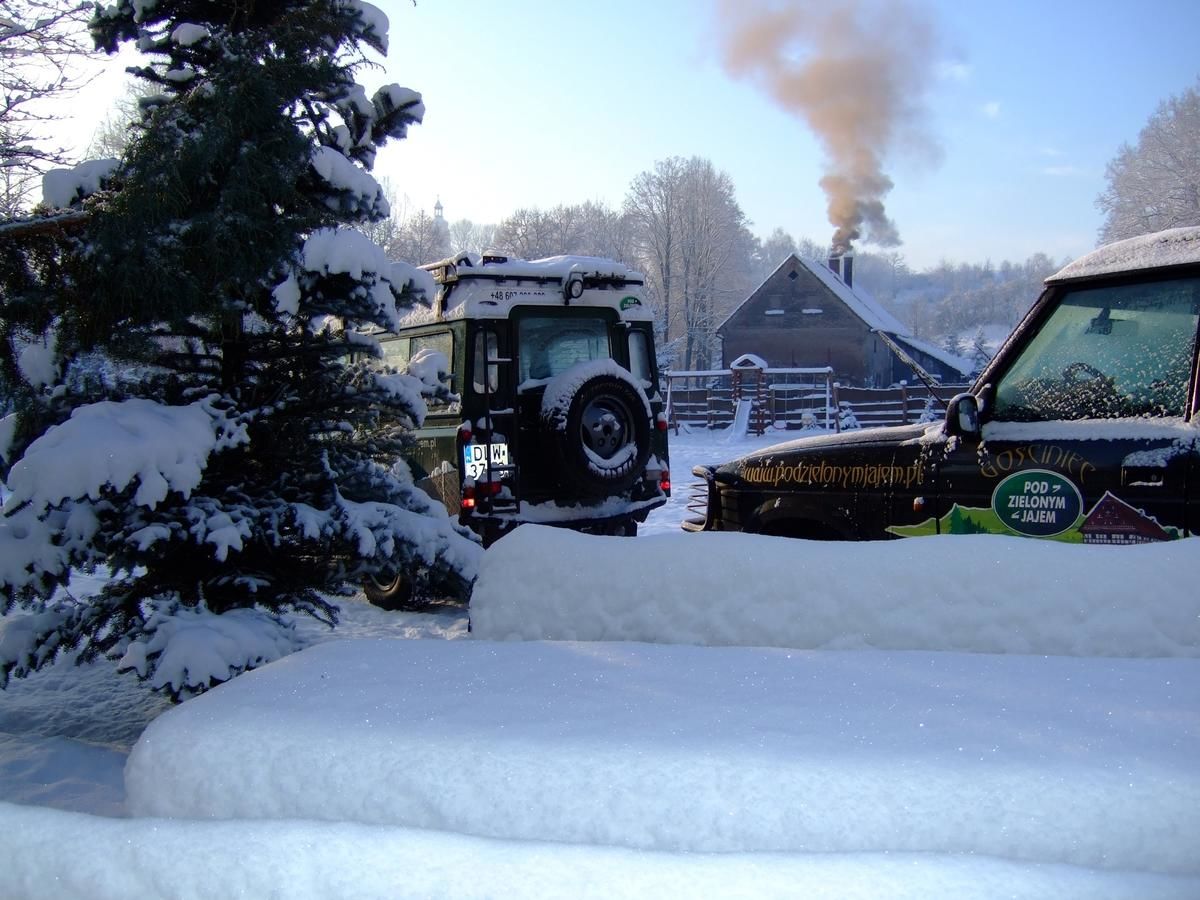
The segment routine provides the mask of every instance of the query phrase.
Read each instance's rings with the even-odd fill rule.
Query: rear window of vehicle
[[[551,379],[578,363],[611,357],[608,322],[603,318],[575,316],[569,318],[529,316],[519,319],[518,348],[520,381]]]

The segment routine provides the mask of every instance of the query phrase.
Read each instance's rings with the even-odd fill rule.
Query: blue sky
[[[608,0],[602,3],[540,0],[374,0],[391,19],[391,52],[384,71],[362,73],[369,88],[390,80],[423,92],[427,108],[426,122],[380,155],[375,174],[387,176],[415,210],[443,202],[447,217],[494,223],[518,207],[598,200],[618,207],[634,177],[670,155],[706,157],[732,177],[741,207],[762,237],[777,227],[823,243],[832,235],[818,181],[824,170],[821,147],[803,120],[778,108],[760,89],[723,71],[718,50],[721,33],[715,0]],[[1160,101],[1196,85],[1200,70],[1200,2],[1166,0],[1150,5],[1109,0],[1041,2],[1021,0],[909,0],[934,24],[942,47],[931,61],[925,130],[941,149],[939,163],[892,157],[883,166],[896,185],[884,201],[904,243],[898,250],[915,269],[950,262],[1021,261],[1039,250],[1059,260],[1093,248],[1101,218],[1093,202],[1104,186],[1104,169],[1123,141],[1132,143]]]

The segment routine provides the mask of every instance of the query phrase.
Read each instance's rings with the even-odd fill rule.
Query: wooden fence
[[[942,419],[949,398],[968,389],[969,385],[938,385],[932,395],[924,385],[903,385],[884,389],[843,387],[835,384],[833,389],[834,405],[842,412],[838,419],[838,431],[847,426],[863,428],[907,424],[924,420],[929,421]]]
[[[871,427],[912,423],[925,418],[940,418],[949,398],[966,389],[966,385],[938,385],[933,402],[926,387],[907,385],[884,389],[842,387],[832,380],[832,370],[825,368],[783,369],[754,369],[665,372],[668,419],[674,430],[683,425],[713,429],[731,426],[739,399],[751,401],[750,430],[761,434],[768,425],[780,431],[812,428],[839,431],[846,427]]]

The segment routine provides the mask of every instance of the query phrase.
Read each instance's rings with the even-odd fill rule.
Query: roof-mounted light
[[[563,293],[565,303],[569,305],[570,301],[581,297],[584,290],[584,284],[582,275],[578,273],[571,273],[566,279],[563,284]]]

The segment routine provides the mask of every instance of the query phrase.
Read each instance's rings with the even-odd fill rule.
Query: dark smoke
[[[884,199],[894,185],[883,169],[884,159],[895,150],[914,151],[927,159],[939,153],[924,131],[924,95],[933,75],[937,40],[926,14],[907,0],[832,0],[822,3],[799,0],[719,0],[723,38],[724,65],[731,74],[756,81],[785,109],[803,118],[817,135],[829,159],[826,174],[819,181],[828,198],[828,216],[835,229],[833,250],[844,251],[858,238],[886,247],[900,244],[898,231],[885,212]]]

